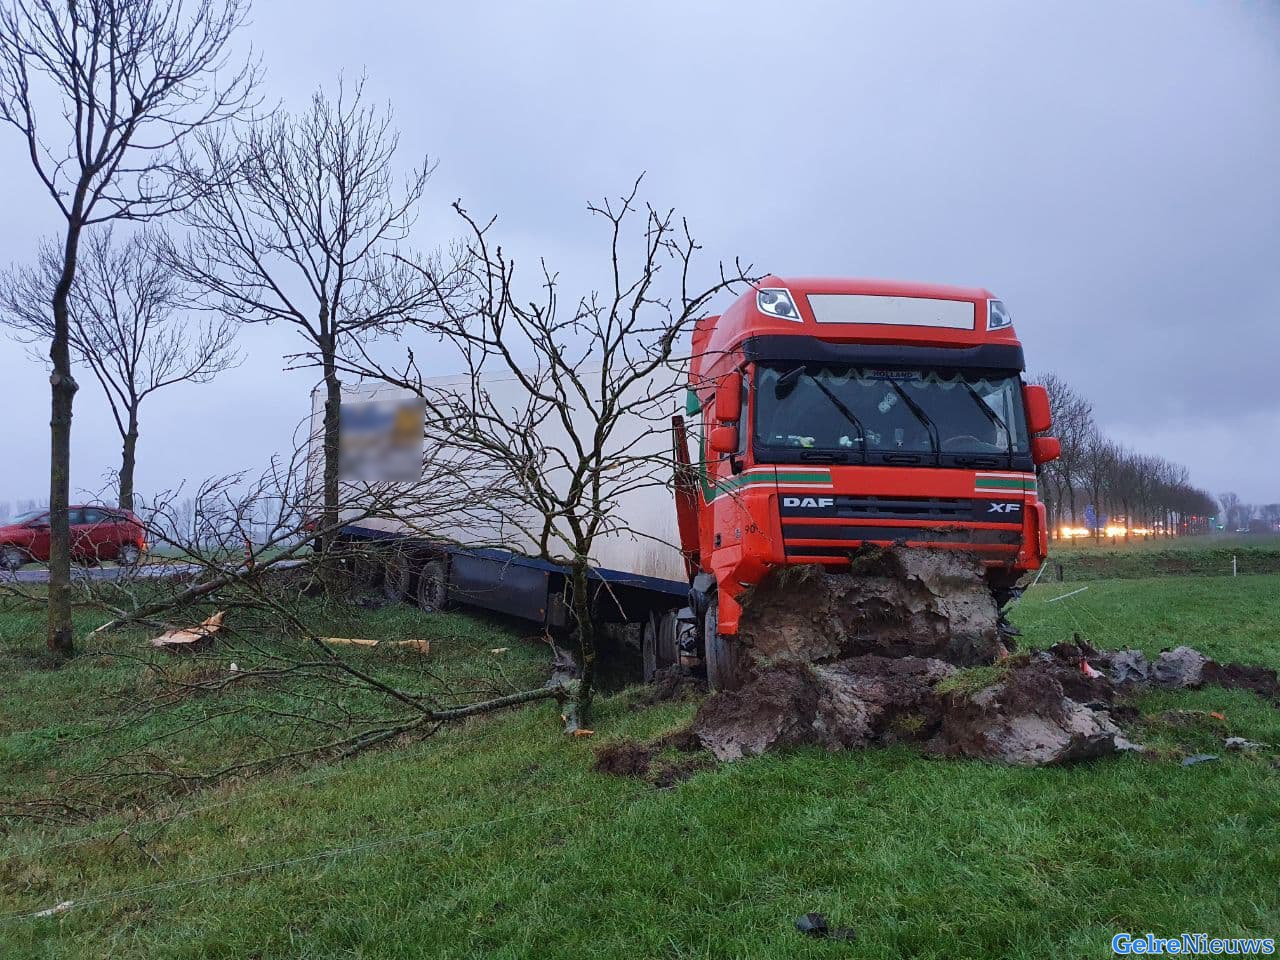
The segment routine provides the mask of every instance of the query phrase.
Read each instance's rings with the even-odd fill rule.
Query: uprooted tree
[[[90,368],[106,397],[122,442],[116,497],[119,507],[133,511],[141,406],[155,392],[180,383],[205,383],[239,362],[233,324],[223,318],[194,323],[187,313],[191,293],[157,256],[160,234],[143,230],[118,241],[111,226],[88,235],[69,301],[69,341],[74,359]],[[55,335],[55,321],[47,308],[64,266],[59,248],[48,242],[41,247],[37,264],[0,278],[0,314],[26,342],[47,342]]]
[[[542,262],[537,299],[526,299],[517,281],[514,259],[494,240],[494,220],[480,221],[455,203],[466,236],[450,261],[412,264],[431,294],[425,328],[454,346],[465,376],[443,385],[426,379],[412,350],[398,369],[378,364],[368,355],[347,370],[410,390],[425,399],[428,436],[470,454],[512,494],[513,503],[496,518],[502,527],[478,534],[568,570],[567,605],[580,649],[581,677],[572,724],[589,724],[603,615],[611,601],[608,586],[590,574],[602,544],[614,538],[631,543],[638,552],[649,545],[618,507],[639,490],[671,490],[671,417],[683,392],[680,376],[682,336],[707,313],[712,297],[750,279],[740,263],[704,274],[697,258],[700,248],[674,210],[638,204],[639,178],[625,195],[588,206],[609,233],[604,285],[562,306],[558,276]],[[505,390],[500,399],[488,386],[495,378],[519,383],[518,400]]]
[[[188,6],[160,0],[9,0],[0,7],[0,120],[22,135],[34,171],[63,218],[58,278],[49,298],[53,326],[48,348],[51,365],[50,551],[48,601],[50,651],[63,657],[72,654],[69,505],[71,418],[76,385],[72,370],[70,299],[77,272],[82,232],[96,224],[114,220],[145,220],[183,208],[207,181],[173,177],[177,156],[188,136],[241,114],[248,105],[259,74],[254,62],[234,63],[228,48],[232,37],[247,15],[246,0],[203,0]]]

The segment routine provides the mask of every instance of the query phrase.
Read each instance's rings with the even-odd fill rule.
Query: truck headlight
[[[1003,302],[999,300],[988,300],[987,330],[1003,329],[1011,326],[1011,318]]]
[[[759,311],[767,315],[783,319],[800,322],[802,319],[788,290],[784,288],[764,288],[757,291],[757,307]]]

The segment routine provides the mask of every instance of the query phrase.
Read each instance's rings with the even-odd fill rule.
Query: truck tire
[[[141,551],[135,544],[129,543],[120,547],[117,559],[118,564],[124,566],[134,566],[141,560]]]
[[[448,607],[448,571],[444,560],[432,560],[425,564],[419,574],[417,588],[417,606],[425,612],[432,613],[444,612]]]
[[[642,634],[642,654],[645,683],[651,682],[656,673],[678,662],[677,637],[678,624],[675,611],[667,611],[660,614],[652,614],[644,626]]]
[[[704,653],[708,685],[713,692],[736,689],[742,684],[742,672],[740,648],[736,638],[723,636],[718,630],[718,604],[713,596],[707,608],[703,621]]]
[[[8,571],[16,571],[27,561],[27,557],[23,550],[16,547],[7,546],[0,550],[0,569]]]
[[[408,598],[413,585],[412,581],[413,573],[412,566],[408,557],[397,551],[389,553],[384,565],[383,590],[384,595],[390,602],[402,602]]]

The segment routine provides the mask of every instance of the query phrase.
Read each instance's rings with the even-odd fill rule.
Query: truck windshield
[[[820,460],[851,462],[1029,468],[1028,444],[1021,398],[1021,383],[1016,373],[913,369],[878,369],[852,366],[778,364],[758,367],[754,411],[754,438],[761,461]]]

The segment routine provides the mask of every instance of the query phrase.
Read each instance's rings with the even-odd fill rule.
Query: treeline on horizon
[[[1280,504],[1245,505],[1235,493],[1224,493],[1218,498],[1191,483],[1188,468],[1159,456],[1138,452],[1109,439],[1093,417],[1092,404],[1059,375],[1050,373],[1038,379],[1048,390],[1053,416],[1052,434],[1061,441],[1061,457],[1044,465],[1040,475],[1040,496],[1045,504],[1052,537],[1061,538],[1066,527],[1076,532],[1087,529],[1089,534],[1100,539],[1108,526],[1123,527],[1125,536],[1170,536],[1210,533],[1218,520],[1229,530],[1247,528],[1255,518],[1270,530],[1280,523]],[[1086,507],[1093,506],[1093,522],[1086,520]]]

